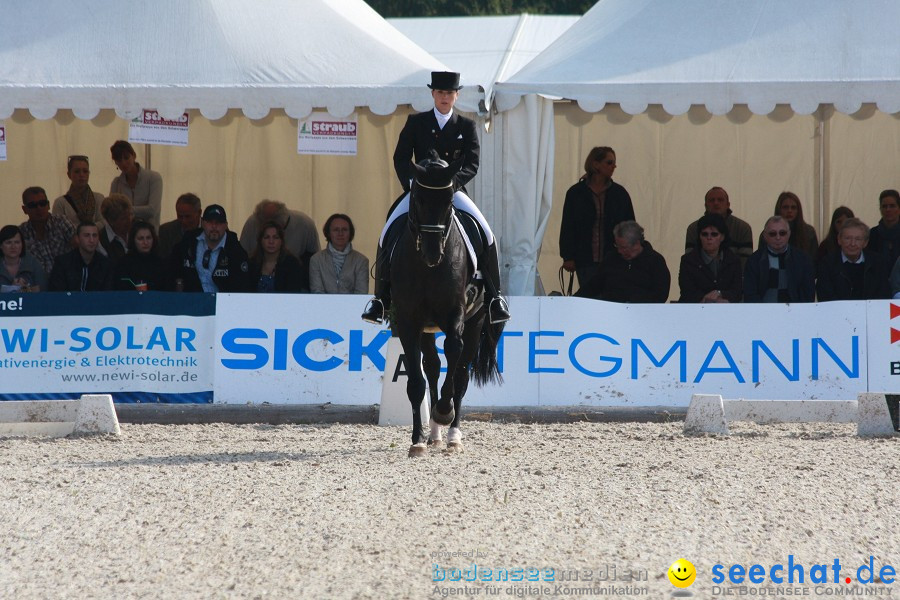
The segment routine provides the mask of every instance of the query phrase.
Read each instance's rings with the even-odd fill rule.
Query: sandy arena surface
[[[713,585],[713,565],[772,565],[792,559],[806,568],[806,583],[781,586],[804,590],[812,597],[839,595],[838,591],[900,596],[900,583],[859,585],[856,570],[872,556],[876,572],[886,563],[900,569],[900,538],[892,529],[900,520],[898,458],[900,439],[858,439],[853,425],[739,426],[729,438],[682,436],[680,424],[510,424],[464,422],[465,453],[433,452],[417,461],[406,458],[409,428],[356,425],[304,426],[234,425],[123,425],[121,438],[0,439],[0,598],[409,598],[674,597],[666,571],[681,556],[697,566],[697,580],[688,590],[695,598],[741,597],[739,585]],[[836,558],[852,584],[814,584],[807,579],[814,564],[827,564],[829,579]],[[538,577],[539,582],[484,581],[489,568],[491,580],[499,569]],[[778,588],[769,582],[749,585],[758,595]],[[475,583],[449,580],[475,576]]]

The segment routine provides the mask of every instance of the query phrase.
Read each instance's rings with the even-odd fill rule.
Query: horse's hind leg
[[[463,346],[458,365],[454,375],[454,406],[456,415],[449,429],[447,439],[447,450],[452,451],[463,451],[462,434],[460,426],[461,407],[463,398],[466,394],[470,379],[469,365],[474,361],[479,345],[479,338],[481,334],[482,320],[476,317],[467,322],[463,335]]]
[[[423,333],[420,338],[423,356],[423,365],[428,386],[430,406],[432,414],[438,399],[438,383],[440,372],[440,362],[435,343],[435,337],[433,333]],[[440,449],[444,447],[442,431],[442,426],[431,418],[430,423],[430,433],[428,437],[427,445],[434,449]]]

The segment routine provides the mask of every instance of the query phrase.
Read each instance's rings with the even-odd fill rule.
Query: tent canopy
[[[157,0],[153,2],[110,2],[106,0],[44,0],[40,2],[1,0],[4,37],[0,45],[0,119],[8,118],[16,108],[27,108],[36,119],[51,119],[59,108],[70,108],[78,118],[91,119],[102,109],[113,108],[121,118],[133,118],[144,108],[156,108],[165,117],[176,118],[186,109],[198,109],[207,119],[219,119],[230,109],[240,109],[253,120],[265,117],[272,108],[283,108],[290,117],[303,118],[315,108],[326,108],[334,116],[346,116],[359,106],[381,115],[393,113],[398,105],[409,104],[424,110],[432,103],[425,87],[429,71],[447,68],[392,27],[362,0],[268,0],[259,3],[242,0]]]
[[[874,103],[885,113],[900,112],[900,41],[895,29],[900,20],[900,4],[894,0],[687,0],[679,3],[666,0],[601,0],[559,39],[512,77],[496,86],[498,108],[505,110],[515,106],[523,94],[538,94],[575,100],[588,112],[600,111],[607,103],[618,103],[628,114],[641,114],[649,104],[661,104],[670,115],[684,114],[693,105],[703,105],[713,114],[727,114],[735,104],[746,104],[755,114],[769,114],[777,104],[788,104],[798,114],[811,114],[822,104],[833,104],[840,113],[856,113],[863,103]]]
[[[523,67],[578,20],[578,16],[521,15],[510,16],[395,18],[387,21],[402,33],[452,69],[461,73],[463,85],[480,86],[484,91],[477,105],[469,105],[470,96],[461,95],[459,103],[461,110],[483,113],[490,109],[495,82],[504,80]]]

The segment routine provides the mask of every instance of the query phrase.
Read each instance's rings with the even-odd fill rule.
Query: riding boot
[[[375,267],[375,293],[373,298],[369,302],[364,312],[361,317],[364,321],[375,324],[383,324],[387,318],[387,314],[390,308],[390,266],[388,252],[380,246],[376,250]]]
[[[506,300],[501,296],[499,260],[495,241],[482,256],[480,267],[484,283],[486,300],[488,307],[488,317],[491,325],[508,321],[511,317]]]

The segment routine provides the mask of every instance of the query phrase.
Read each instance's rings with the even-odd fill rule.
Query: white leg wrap
[[[458,443],[462,441],[462,436],[461,429],[457,427],[451,427],[448,432],[447,439],[448,443]]]
[[[442,426],[433,420],[430,420],[431,430],[429,438],[431,441],[442,441]]]

